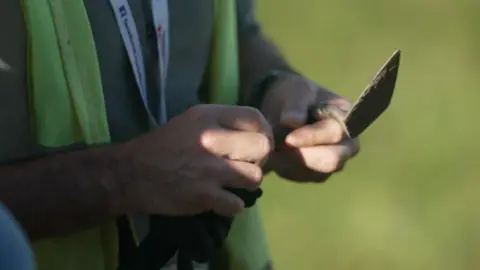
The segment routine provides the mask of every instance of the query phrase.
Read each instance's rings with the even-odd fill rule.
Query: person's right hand
[[[121,189],[123,206],[131,213],[158,214],[172,216],[188,216],[210,211],[223,216],[233,216],[239,213],[244,206],[243,200],[224,188],[238,188],[252,190],[258,188],[263,176],[261,166],[273,148],[272,130],[259,111],[250,107],[215,105],[197,105],[181,115],[174,118],[165,125],[132,141],[125,144],[125,154],[128,158],[128,167],[133,168],[128,175],[123,176]]]

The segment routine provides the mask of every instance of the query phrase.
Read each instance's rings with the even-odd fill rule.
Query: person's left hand
[[[348,160],[355,156],[359,150],[359,142],[348,137],[342,127],[336,120],[329,118],[321,119],[313,124],[306,125],[308,109],[313,105],[327,102],[330,106],[337,106],[346,112],[351,107],[351,103],[335,94],[298,75],[289,73],[280,75],[281,77],[271,86],[263,100],[261,110],[267,119],[275,128],[279,127],[293,129],[287,136],[284,142],[275,142],[282,147],[276,148],[269,159],[267,167],[277,172],[281,177],[298,182],[323,182],[333,173],[340,171]]]

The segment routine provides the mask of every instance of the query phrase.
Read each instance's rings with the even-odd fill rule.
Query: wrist
[[[127,189],[128,191],[128,183],[134,179],[134,162],[132,156],[133,145],[129,142],[110,146],[105,151],[104,155],[106,160],[109,160],[108,165],[109,177],[106,176],[102,184],[107,188],[108,206],[111,213],[115,216],[127,214],[131,212],[131,207],[128,203]]]
[[[251,101],[249,105],[256,108],[261,109],[264,101],[268,94],[275,88],[274,86],[281,82],[286,76],[291,75],[299,75],[296,72],[289,69],[274,69],[269,71],[266,75],[262,77],[256,85],[250,100]]]

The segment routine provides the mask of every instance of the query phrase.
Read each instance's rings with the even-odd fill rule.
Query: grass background
[[[354,100],[378,69],[397,47],[403,51],[396,91],[391,108],[361,137],[362,152],[343,172],[322,185],[301,185],[289,183],[270,176],[265,182],[266,193],[262,206],[269,239],[277,269],[380,270],[467,270],[480,269],[480,157],[479,135],[480,65],[480,2],[476,0],[335,0],[259,0],[257,6],[258,14],[266,33],[273,38],[291,62],[306,76]]]

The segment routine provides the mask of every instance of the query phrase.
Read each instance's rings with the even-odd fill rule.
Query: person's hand
[[[281,177],[298,182],[323,182],[333,173],[341,170],[349,159],[356,155],[359,150],[359,144],[357,140],[348,139],[342,127],[338,122],[330,118],[321,119],[313,124],[306,125],[308,110],[313,104],[327,103],[331,106],[338,106],[337,112],[346,112],[351,105],[348,101],[296,74],[283,74],[271,87],[264,98],[261,109],[269,122],[276,128],[288,128],[294,130],[287,135],[284,142],[275,142],[281,147],[277,147],[268,162],[268,167],[276,171]]]
[[[197,105],[183,114],[174,118],[165,125],[128,143],[126,154],[131,157],[129,162],[134,165],[134,172],[125,178],[123,186],[123,200],[131,212],[177,216],[190,216],[210,211],[223,216],[235,216],[245,207],[243,201],[225,188],[236,188],[254,190],[258,188],[263,176],[261,167],[273,148],[272,132],[270,126],[259,111],[250,107],[211,105]]]

